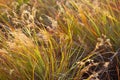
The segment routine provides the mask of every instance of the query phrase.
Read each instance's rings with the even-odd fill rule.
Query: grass
[[[106,0],[102,1],[98,0],[97,1],[93,0],[94,1],[86,0],[29,0],[17,0],[3,1],[1,0],[0,3],[0,59],[0,80],[84,80],[82,79],[91,80],[119,80],[119,67],[120,65],[119,60],[120,30],[119,25],[120,27],[120,5],[119,7],[120,2],[117,0]]]

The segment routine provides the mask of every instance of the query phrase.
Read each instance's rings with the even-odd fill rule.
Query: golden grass
[[[119,25],[120,27],[119,2],[118,0],[111,0],[113,1],[107,0],[103,1],[97,0],[89,1],[91,0],[58,0],[60,1],[52,0],[45,0],[47,1],[41,0],[20,0],[16,1],[10,0],[11,4],[5,0],[5,1],[0,0],[0,5],[0,61],[0,79],[3,80],[80,80],[85,79],[90,80],[94,79],[103,80],[101,79],[111,80],[111,79],[115,80],[119,79],[119,54],[120,34],[120,30]]]

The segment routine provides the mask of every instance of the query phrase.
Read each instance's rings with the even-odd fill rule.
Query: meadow
[[[120,0],[8,0],[0,0],[0,80],[120,80]]]

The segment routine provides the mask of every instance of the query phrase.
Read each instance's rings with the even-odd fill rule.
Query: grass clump
[[[9,2],[1,1],[0,4],[0,73],[1,71],[0,78],[2,80],[81,80],[85,79],[92,80],[119,80],[119,52],[120,52],[119,48],[120,40],[119,42],[120,34],[120,17],[119,13],[120,8],[119,6],[120,2],[117,0],[107,0],[103,1],[97,0],[89,1],[91,0],[15,0],[10,0]]]

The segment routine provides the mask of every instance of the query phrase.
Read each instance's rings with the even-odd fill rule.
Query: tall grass
[[[91,0],[93,1],[87,0],[15,0],[17,1],[11,0],[11,3],[2,1],[0,3],[0,61],[0,79],[3,80],[81,80],[86,79],[91,80],[95,79],[96,80],[119,80],[119,60],[120,30],[119,25],[120,27],[120,5],[119,7],[120,2],[117,0],[103,0],[105,1],[97,0]]]

